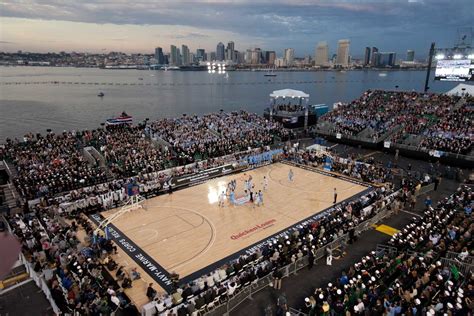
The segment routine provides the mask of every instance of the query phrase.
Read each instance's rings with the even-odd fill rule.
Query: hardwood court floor
[[[366,189],[364,186],[314,172],[280,163],[276,163],[247,172],[247,176],[251,174],[256,190],[263,189],[263,176],[268,177],[268,188],[263,197],[264,205],[259,207],[248,204],[237,206],[230,206],[227,200],[224,208],[218,207],[218,193],[223,191],[230,179],[238,179],[237,192],[243,192],[243,173],[236,174],[210,180],[203,184],[177,191],[170,195],[163,195],[147,200],[144,204],[144,208],[125,214],[113,223],[119,229],[169,272],[176,271],[182,278],[239,251],[331,206],[333,201],[333,189],[337,188],[338,202],[348,198]],[[148,282],[156,283],[142,271],[142,281],[126,292],[137,303],[146,303],[145,291]],[[129,267],[137,265],[121,251],[116,259],[118,263]],[[295,172],[293,182],[289,182],[288,175],[290,168]],[[117,210],[102,212],[103,217],[108,217]]]

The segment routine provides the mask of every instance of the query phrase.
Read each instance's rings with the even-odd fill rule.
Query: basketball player
[[[288,178],[290,182],[293,182],[293,178],[294,174],[292,170],[293,169],[290,169],[288,174]]]
[[[225,192],[223,190],[222,192],[219,196],[218,201],[219,199],[219,207],[224,207],[225,196]]]
[[[263,190],[266,191],[268,186],[268,178],[267,180],[266,176],[264,176],[263,181]]]
[[[259,189],[258,196],[258,206],[263,205],[263,192],[260,190]]]
[[[334,194],[333,192],[334,196],[333,204],[336,204],[337,200],[337,191],[335,187],[334,190]]]
[[[235,203],[235,195],[234,190],[231,190],[230,195],[230,196],[229,200],[231,205],[234,205]]]

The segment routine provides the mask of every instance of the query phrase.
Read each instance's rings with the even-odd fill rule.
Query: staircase
[[[10,211],[10,214],[17,214],[22,212],[22,210],[17,204],[17,199],[19,198],[19,194],[18,193],[12,184],[8,183],[9,184],[2,185],[0,186],[0,190],[3,191],[5,198],[4,206],[8,207]]]
[[[113,174],[108,167],[105,159],[98,151],[95,147],[90,146],[88,147],[84,147],[83,150],[83,154],[86,158],[93,165],[94,165],[98,164],[101,169],[105,170],[105,171],[107,175],[107,181],[111,181],[115,178]]]

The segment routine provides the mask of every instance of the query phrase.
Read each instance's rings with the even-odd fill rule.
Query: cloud
[[[291,45],[299,51],[313,52],[316,41],[327,40],[334,46],[338,38],[352,38],[354,51],[359,50],[365,45],[386,47],[392,50],[398,46],[420,49],[433,40],[452,44],[457,26],[472,25],[472,11],[465,8],[472,7],[471,0],[459,0],[455,2],[447,0],[256,0],[198,0],[194,1],[172,0],[162,0],[158,1],[146,0],[129,1],[123,0],[0,0],[0,16],[7,18],[24,18],[34,20],[48,21],[52,24],[62,21],[95,25],[115,25],[118,31],[135,25],[147,27],[152,26],[159,28],[160,32],[149,36],[152,41],[160,41],[164,38],[206,42],[212,40],[216,43],[244,37],[247,41],[235,44],[241,49],[259,44],[263,48],[280,50]],[[123,42],[129,41],[132,46],[134,38],[128,36]],[[230,38],[218,37],[223,33],[228,34]]]

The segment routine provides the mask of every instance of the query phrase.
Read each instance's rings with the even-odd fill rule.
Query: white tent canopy
[[[273,91],[270,95],[271,98],[309,98],[309,95],[302,91],[290,89],[282,89],[284,90],[279,90]]]
[[[474,85],[471,85],[462,83],[460,84],[459,84],[455,87],[447,92],[445,93],[448,95],[452,95],[461,96],[468,93],[468,94],[473,95],[474,95]]]

